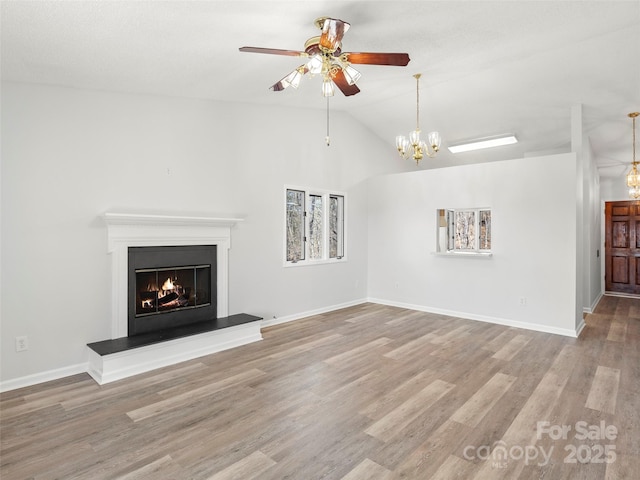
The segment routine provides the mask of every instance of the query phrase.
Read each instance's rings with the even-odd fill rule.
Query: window
[[[286,188],[285,229],[285,265],[304,265],[337,261],[345,259],[345,194],[300,188]]]
[[[305,195],[303,191],[291,190],[287,189],[286,208],[286,261],[296,261],[305,260],[304,235]]]
[[[344,196],[334,195],[330,195],[329,198],[330,205],[329,218],[329,243],[329,254],[330,258],[340,258],[344,257]]]
[[[491,253],[491,210],[487,208],[479,208],[477,209],[439,209],[437,213],[438,223],[438,252],[445,253]]]
[[[309,258],[315,260],[322,259],[323,255],[323,233],[324,229],[323,220],[323,197],[320,195],[309,195],[310,202],[309,203]]]

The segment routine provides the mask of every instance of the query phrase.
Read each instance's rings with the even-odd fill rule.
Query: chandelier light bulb
[[[410,143],[415,149],[420,143],[420,130],[415,130],[410,133],[409,139],[410,137]]]
[[[406,137],[402,135],[398,135],[397,137],[396,135],[396,147],[398,151],[401,156],[404,156],[410,146],[409,141]]]
[[[439,149],[441,144],[441,137],[439,133],[439,132],[429,132],[428,137],[429,144],[432,148],[436,153]]]
[[[631,169],[627,174],[626,178],[626,182],[628,187],[639,187],[640,185],[640,178],[639,173],[638,173],[636,164],[634,162]]]

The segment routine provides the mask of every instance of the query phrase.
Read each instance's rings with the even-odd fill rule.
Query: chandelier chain
[[[634,165],[636,162],[636,135],[635,126],[636,116],[632,116],[632,124],[633,132],[632,136],[633,146],[633,156],[632,156]]]
[[[419,96],[419,88],[420,74],[415,74],[417,75],[414,75],[417,80],[416,85],[416,130],[420,131],[419,120],[419,107],[420,103]]]

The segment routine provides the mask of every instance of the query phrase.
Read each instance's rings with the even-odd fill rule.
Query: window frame
[[[441,208],[436,210],[436,229],[437,233],[436,244],[436,253],[444,255],[479,255],[481,256],[492,255],[492,243],[491,226],[489,226],[488,235],[490,248],[482,248],[481,241],[481,212],[489,212],[490,219],[492,215],[492,209],[489,207],[475,207],[473,208]],[[456,214],[464,212],[473,213],[474,219],[474,233],[473,248],[456,248]],[[441,228],[446,228],[446,235],[441,235]],[[444,211],[444,219],[440,213]]]
[[[329,228],[331,224],[332,211],[331,207],[332,199],[336,199],[337,204],[336,215],[336,222],[341,232],[336,235],[336,255],[332,257],[332,232],[328,231],[328,254],[329,258],[334,258],[338,260],[345,258],[345,214],[346,216],[345,206],[346,202],[344,194],[340,194],[330,193],[328,197],[329,203],[327,206],[329,223],[327,224]]]
[[[305,191],[298,189],[290,188],[285,190],[285,200],[284,243],[284,257],[286,262],[294,263],[306,260],[305,238],[306,232],[306,219],[307,199]],[[290,216],[289,205],[289,192],[295,192],[295,194],[302,194],[301,205],[296,203],[296,207],[301,207],[302,209],[301,218],[302,230],[301,235],[297,236],[296,241],[300,240],[302,243],[301,254],[301,258],[295,260],[288,260],[289,234],[289,220]],[[296,215],[297,218],[300,215]]]
[[[315,265],[346,262],[347,258],[347,194],[339,191],[289,185],[285,185],[284,190],[283,255],[283,266],[288,267]],[[303,192],[304,203],[304,222],[303,245],[304,259],[288,260],[287,242],[288,226],[287,204],[289,191]],[[322,206],[321,229],[321,256],[317,258],[311,258],[310,225],[311,197],[320,197]],[[338,225],[337,246],[336,257],[331,257],[331,234],[330,230],[331,222],[331,202],[333,198],[337,198],[338,211],[336,220]]]

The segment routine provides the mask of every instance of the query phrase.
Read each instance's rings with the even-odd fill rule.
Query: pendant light
[[[633,199],[640,199],[640,175],[637,169],[636,153],[635,120],[640,114],[640,112],[634,112],[627,115],[632,119],[632,140],[633,156],[632,167],[626,176],[626,183],[629,188],[629,197]]]

